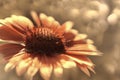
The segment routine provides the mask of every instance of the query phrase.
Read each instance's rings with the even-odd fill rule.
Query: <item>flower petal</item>
[[[72,29],[70,30],[66,32],[65,32],[63,36],[65,37],[66,41],[73,40],[78,33],[78,31],[74,29]]]
[[[26,73],[26,77],[27,79],[30,78],[28,79],[32,80],[33,76],[37,73],[40,66],[40,63],[37,57],[36,56],[33,60],[32,64],[30,65],[32,66],[29,66],[27,71]]]
[[[72,28],[73,24],[71,21],[66,21],[68,22],[65,22],[62,26],[58,28],[57,33],[57,34],[62,35],[66,32],[67,32]]]
[[[76,62],[76,63],[83,64],[90,66],[91,66],[95,65],[91,62],[90,61],[86,56],[82,56],[70,55],[64,55],[67,57],[72,60]]]
[[[53,69],[52,65],[49,65],[49,66],[45,64],[42,64],[40,67],[40,73],[43,78],[43,79],[48,80],[50,79],[52,71],[52,67]]]
[[[6,65],[4,69],[7,73],[9,71],[16,67],[17,64],[23,59],[24,55],[20,53],[18,53],[12,57]]]
[[[54,18],[50,16],[46,16],[45,14],[41,13],[40,16],[39,16],[43,26],[49,28],[53,29],[51,30],[56,30],[58,26],[60,26],[59,22],[54,19]]]
[[[63,69],[60,63],[57,63],[54,67],[54,72],[55,76],[60,77],[63,73]]]
[[[55,19],[52,17],[50,15],[47,19],[49,27],[50,26],[54,23]]]
[[[94,70],[94,65],[93,67],[89,66],[87,66],[90,71],[92,71],[95,75],[96,72]]]
[[[78,66],[83,72],[89,76],[90,76],[90,73],[86,65],[78,65]]]
[[[91,55],[95,56],[99,56],[102,55],[97,53],[99,52],[94,52],[84,51],[67,51],[67,54],[80,55]]]
[[[14,29],[8,26],[0,26],[0,39],[9,40],[22,41],[24,41],[24,36],[18,32]]]
[[[61,27],[61,28],[64,27],[66,27],[64,29],[66,30],[63,32],[66,32],[70,30],[73,26],[73,22],[72,21],[68,21],[64,23]]]
[[[26,27],[33,28],[34,26],[32,22],[30,22],[32,21],[27,18],[23,16],[20,16],[12,15],[12,18],[13,24],[19,25],[21,28],[26,29]]]
[[[33,19],[37,26],[38,27],[41,25],[39,17],[35,11],[31,11],[31,15]]]
[[[97,51],[97,50],[95,46],[91,44],[78,44],[72,47],[69,47],[66,52],[66,53],[70,54],[81,55],[92,55],[95,56],[93,55],[97,56],[101,56],[103,54],[101,52]]]
[[[15,44],[0,44],[0,53],[3,54],[3,55],[6,59],[8,56],[8,58],[13,56],[15,54],[19,52],[23,47],[23,46]]]
[[[23,28],[19,26],[21,25],[17,25],[16,22],[15,24],[12,18],[10,17],[0,20],[0,24],[1,23],[5,26],[9,27],[13,29],[17,32],[23,34]]]
[[[39,16],[43,26],[50,26],[49,23],[49,22],[47,18],[49,18],[43,13],[42,12]]]
[[[20,61],[16,67],[16,72],[18,76],[20,76],[26,71],[29,66],[31,62],[31,58],[27,58],[27,59]]]
[[[77,36],[73,39],[76,40],[81,40],[86,38],[88,36],[85,34],[80,34],[76,35]]]
[[[86,50],[91,51],[97,51],[96,47],[94,45],[88,44],[79,44],[77,45],[76,45],[72,47],[68,48],[68,50],[73,51],[71,50],[76,51],[83,51],[85,50],[88,51]]]
[[[32,67],[30,66],[27,71],[26,76],[25,76],[27,80],[33,80],[34,75],[38,72],[38,68],[34,67]]]
[[[76,63],[74,61],[70,61],[69,59],[69,61],[62,59],[64,60],[60,59],[62,60],[60,61],[63,67],[66,68],[71,68],[76,67]]]
[[[38,72],[38,68],[31,66],[30,66],[27,71],[26,76],[27,79],[32,80],[34,75]]]
[[[13,57],[9,59],[9,61],[15,63],[13,62],[18,62],[29,57],[26,53],[22,52],[20,52],[16,54],[12,56]]]
[[[25,34],[27,28],[28,29],[29,28],[30,29],[34,27],[33,23],[27,18],[23,16],[20,16],[12,15],[12,17],[10,17],[0,20],[0,24],[1,23],[4,25],[8,27],[9,26],[10,27],[11,25],[11,29],[12,28],[18,32],[22,34]]]
[[[8,72],[15,68],[16,64],[15,66],[15,63],[9,62],[5,65],[4,71],[5,69],[5,72]]]
[[[77,40],[73,40],[72,45],[83,44],[93,44],[94,42],[90,39],[75,39]]]

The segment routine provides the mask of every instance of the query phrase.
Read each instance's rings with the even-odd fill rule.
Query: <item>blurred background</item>
[[[96,64],[95,68],[96,74],[91,73],[91,77],[89,77],[82,72],[78,68],[72,69],[65,69],[64,72],[63,78],[62,80],[120,80],[120,67],[119,69],[120,63],[120,0],[0,0],[0,18],[4,18],[13,15],[11,14],[19,15],[23,15],[29,17],[30,17],[30,11],[33,10],[37,11],[39,13],[44,13],[49,16],[52,16],[61,23],[66,22],[64,21],[70,20],[74,22],[74,28],[78,30],[80,33],[84,33],[87,34],[90,39],[94,40],[96,47],[97,45],[98,50],[105,54],[103,54],[103,56],[94,57],[90,57],[95,64]],[[0,66],[0,80],[24,80],[24,77],[18,77],[15,72],[14,70],[8,73],[6,73],[4,72],[4,68],[5,64],[1,65]],[[42,80],[36,74],[35,79],[36,80]],[[52,76],[51,79],[52,80],[60,80]]]

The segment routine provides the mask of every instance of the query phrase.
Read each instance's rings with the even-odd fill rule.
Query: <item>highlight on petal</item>
[[[67,61],[63,59],[60,61],[63,67],[66,68],[71,68],[76,67],[76,63],[73,61],[69,61],[71,60]]]
[[[43,79],[48,80],[50,79],[53,67],[52,65],[42,64],[41,63],[40,72],[40,73],[43,78]]]
[[[79,40],[84,39],[88,36],[85,34],[80,34],[76,35],[77,36],[73,39],[75,40]]]
[[[68,48],[66,52],[69,54],[82,55],[96,55],[97,56],[101,54],[98,54],[98,52],[95,46],[91,44],[78,44],[76,45],[75,45],[71,47]]]
[[[69,31],[73,26],[73,22],[72,21],[68,21],[64,23],[61,27],[62,29],[62,26],[65,30],[65,32]]]
[[[32,22],[27,18],[23,16],[19,16],[13,15],[10,17],[6,18],[3,20],[4,19],[0,20],[0,24],[1,22],[4,26],[9,27],[15,30],[17,34],[18,33],[22,35],[25,36],[26,30],[28,29],[32,29],[34,26]]]
[[[34,23],[30,22],[32,21],[27,18],[23,16],[20,16],[12,15],[12,20],[14,25],[15,24],[19,26],[20,26],[25,29],[26,27],[33,28],[34,25],[32,24]]]
[[[34,75],[38,72],[38,68],[37,68],[33,66],[29,66],[27,72],[26,73],[26,77],[25,75],[26,79],[31,80],[33,79]]]
[[[9,25],[13,22],[12,21],[10,17],[4,19],[0,19],[0,26],[1,26],[5,25],[10,27],[12,25]]]
[[[66,32],[67,32],[72,28],[73,24],[71,21],[66,21],[68,22],[65,22],[62,26],[58,28],[57,33],[58,34],[62,35]]]
[[[78,34],[78,31],[74,29],[72,29],[67,32],[70,32],[76,35]]]
[[[63,72],[63,69],[61,64],[60,63],[56,63],[56,65],[54,67],[54,72],[55,76],[59,77],[62,76]]]
[[[35,11],[31,11],[31,15],[33,19],[37,26],[40,26],[41,24],[39,17]]]
[[[47,18],[48,22],[52,22],[51,23],[55,21],[56,20],[52,17],[50,16]]]
[[[23,59],[27,58],[26,54],[23,52],[19,52],[17,53],[10,58],[9,61],[14,62],[21,61]]]
[[[49,28],[53,30],[55,29],[56,30],[58,26],[60,26],[59,22],[55,20],[52,16],[46,16],[46,15],[42,13],[39,15],[41,22],[42,26]]]
[[[40,19],[43,20],[47,18],[47,16],[43,13],[42,12],[39,16]]]
[[[94,70],[94,66],[90,67],[92,66],[87,66],[89,70],[93,72],[95,75],[96,72]]]
[[[3,19],[5,20],[0,20],[0,23],[4,26],[9,27],[13,29],[18,33],[21,35],[24,35],[23,31],[24,33],[24,29],[20,26],[13,22],[12,18],[10,17],[8,18]]]
[[[43,26],[46,26],[48,22],[47,20],[47,16],[43,13],[42,12],[39,16],[39,17],[41,21]]]
[[[84,64],[89,66],[93,66],[94,64],[91,62],[89,62],[88,58],[84,56],[80,56],[70,55],[65,55],[65,56],[74,61],[80,64]]]
[[[15,63],[9,62],[8,62],[5,67],[4,69],[6,73],[7,72],[8,72],[15,68]]]
[[[90,76],[90,73],[86,65],[79,65],[78,67],[86,74],[89,76]]]
[[[21,55],[24,53],[19,53],[15,54],[12,58],[10,58],[8,63],[6,65],[4,69],[6,72],[7,72],[16,67],[16,66],[24,57],[24,55]]]
[[[52,24],[55,20],[52,16],[48,16],[46,19],[46,21],[48,26]]]
[[[37,73],[41,64],[36,56],[35,59],[34,57],[30,66],[29,65],[27,72],[26,73],[26,77],[28,80],[32,80],[34,75]]]
[[[75,45],[72,47],[68,48],[68,50],[70,50],[73,51],[71,50],[76,51],[97,51],[96,47],[94,45],[88,44],[78,44],[80,45]]]
[[[102,55],[97,53],[99,52],[89,52],[85,51],[87,52],[83,51],[78,52],[80,51],[67,51],[67,54],[71,54],[78,55],[91,55],[95,56],[99,56]]]
[[[27,58],[27,59],[20,61],[16,67],[16,72],[18,76],[20,76],[24,73],[25,73],[31,62],[31,58]]]

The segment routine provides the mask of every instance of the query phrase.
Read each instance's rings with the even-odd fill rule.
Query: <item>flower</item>
[[[93,41],[85,38],[88,37],[84,34],[79,34],[77,30],[73,29],[72,28],[73,24],[70,20],[61,25],[54,18],[50,16],[46,16],[46,15],[42,13],[38,16],[33,10],[31,13],[34,23],[34,25],[32,21],[27,18],[23,16],[19,16],[13,15],[10,17],[3,19],[0,20],[0,41],[3,42],[0,46],[0,53],[4,55],[4,60],[5,58],[8,62],[5,67],[5,71],[7,72],[15,68],[16,68],[16,72],[19,76],[25,73],[26,76],[31,80],[38,71],[43,78],[43,79],[48,80],[49,80],[50,77],[52,72],[53,72],[55,76],[61,76],[63,73],[63,68],[71,68],[77,66],[85,73],[90,76],[89,70],[93,72],[94,72],[94,65],[90,59],[86,56],[90,55],[94,56],[99,55],[96,48],[93,44]]]

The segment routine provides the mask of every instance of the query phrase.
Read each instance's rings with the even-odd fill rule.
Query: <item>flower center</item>
[[[63,39],[60,37],[56,35],[55,35],[53,31],[47,28],[34,28],[34,29],[28,32],[26,38],[26,44],[25,48],[28,53],[33,54],[38,54],[42,55],[53,56],[57,54],[61,54],[61,53],[65,52],[65,47],[63,43]]]

